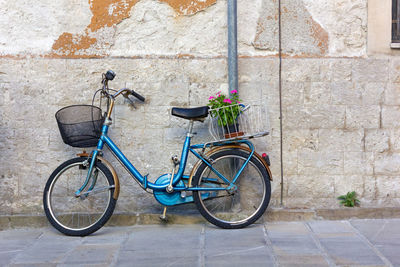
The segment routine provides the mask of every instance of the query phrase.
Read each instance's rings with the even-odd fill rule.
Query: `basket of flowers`
[[[210,107],[209,112],[211,119],[209,126],[209,131],[214,140],[219,141],[237,139],[244,139],[264,136],[269,134],[269,123],[266,104],[259,101],[254,101],[243,104],[239,98],[237,90],[232,90],[228,96],[219,92],[215,96],[210,96],[208,106]]]

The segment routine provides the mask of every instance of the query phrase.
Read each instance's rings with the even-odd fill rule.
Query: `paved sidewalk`
[[[363,266],[400,266],[400,219],[391,219],[371,220],[330,221],[292,222],[277,222],[256,225],[240,230],[222,230],[208,224],[184,225],[149,225],[126,227],[105,227],[89,237],[70,237],[62,235],[52,228],[32,228],[0,231],[0,266],[169,266]]]

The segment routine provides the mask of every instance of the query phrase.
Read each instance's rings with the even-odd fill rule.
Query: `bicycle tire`
[[[270,200],[271,192],[270,178],[267,170],[257,158],[253,156],[235,183],[238,188],[235,192],[221,191],[197,191],[193,191],[193,198],[198,210],[205,219],[216,226],[227,229],[236,229],[243,228],[257,221],[264,213],[268,206]],[[237,149],[228,149],[217,152],[210,156],[212,162],[212,166],[231,181],[233,177],[232,170],[234,167],[236,173],[244,161],[249,157],[249,153],[243,150]],[[193,187],[209,187],[213,184],[219,186],[226,183],[220,178],[203,162],[197,169],[193,178]],[[229,201],[222,195],[229,193],[234,195],[231,199],[230,209],[220,211],[223,203],[224,210]],[[213,207],[213,203],[207,203],[214,200],[224,199],[225,203],[221,202]],[[204,180],[212,178],[212,182]],[[239,195],[235,203],[235,196]],[[226,197],[233,196],[228,194]]]
[[[75,192],[80,188],[86,178],[88,168],[82,164],[87,158],[80,157],[71,159],[63,163],[53,171],[46,184],[43,195],[43,202],[45,214],[52,226],[65,235],[76,236],[86,236],[100,229],[110,218],[115,208],[116,203],[116,199],[113,198],[114,188],[109,188],[115,185],[111,171],[100,161],[95,162],[94,170],[98,171],[95,185],[93,189],[101,189],[88,195],[84,198],[75,196]],[[84,191],[91,187],[91,181]],[[92,217],[94,222],[92,224]]]

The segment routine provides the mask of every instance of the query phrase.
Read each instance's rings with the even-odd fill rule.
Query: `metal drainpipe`
[[[233,89],[239,91],[238,84],[238,66],[237,43],[237,0],[227,0],[228,11],[227,9],[228,17],[228,68],[229,90],[229,94]]]
[[[279,98],[280,120],[280,152],[281,174],[281,180],[280,187],[281,185],[280,205],[283,206],[284,180],[284,174],[283,151],[283,122],[282,101],[282,27],[281,6],[281,0],[278,0],[278,23],[279,49]]]

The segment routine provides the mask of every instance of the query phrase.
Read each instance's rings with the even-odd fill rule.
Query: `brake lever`
[[[136,107],[134,103],[129,97],[129,92],[125,92],[121,94],[123,95],[123,97],[128,100],[129,104],[132,105],[136,110]]]

